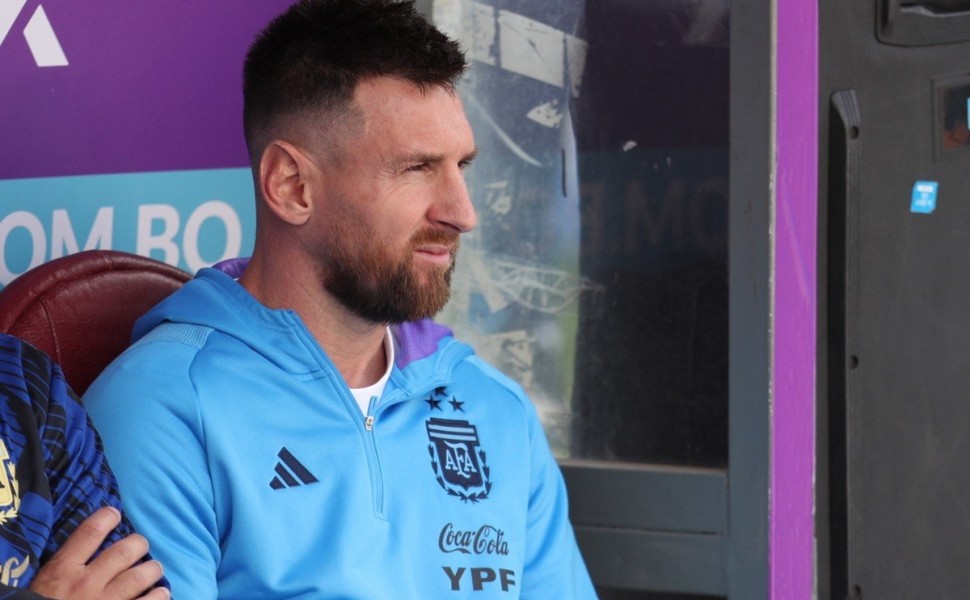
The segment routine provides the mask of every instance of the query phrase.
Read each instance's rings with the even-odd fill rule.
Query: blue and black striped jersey
[[[105,460],[100,440],[79,400],[66,383],[62,371],[43,352],[16,338],[0,333],[0,600],[40,598],[25,591],[41,565],[55,553],[81,521],[100,507],[110,505],[121,508],[117,484]],[[124,518],[122,523],[111,533],[101,549],[133,532],[129,522]]]

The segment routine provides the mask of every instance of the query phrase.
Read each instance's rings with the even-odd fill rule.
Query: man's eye
[[[463,160],[458,163],[459,169],[463,171],[466,169],[471,166],[472,162],[471,160]]]
[[[422,163],[409,166],[404,170],[407,172],[419,172],[427,170],[428,166],[428,163]]]

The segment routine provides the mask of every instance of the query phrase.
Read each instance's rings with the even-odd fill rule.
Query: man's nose
[[[461,171],[455,168],[455,173],[449,175],[446,181],[442,183],[442,188],[439,192],[439,196],[434,203],[430,217],[434,221],[444,224],[462,233],[466,233],[472,230],[477,224],[477,216],[468,191],[467,185]]]

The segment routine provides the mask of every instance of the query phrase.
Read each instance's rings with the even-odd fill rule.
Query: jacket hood
[[[291,310],[266,308],[235,280],[244,269],[249,259],[234,259],[200,270],[194,278],[139,319],[133,328],[132,341],[137,341],[165,322],[188,324],[210,328],[237,339],[287,372],[308,373],[320,369],[319,355],[323,352],[297,314]],[[456,348],[442,356],[454,359],[472,353],[470,348],[455,341],[449,328],[428,320],[400,324],[392,327],[395,343],[395,364],[402,370],[432,355],[445,345],[459,345],[461,349]],[[439,373],[444,365],[427,365]]]

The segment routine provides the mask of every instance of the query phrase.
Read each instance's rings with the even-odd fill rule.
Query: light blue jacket
[[[150,539],[154,556],[163,563],[175,597],[198,599],[449,599],[585,599],[596,598],[569,524],[565,487],[533,407],[519,386],[482,361],[446,329],[427,320],[394,328],[396,360],[387,387],[364,418],[341,376],[294,311],[266,309],[228,275],[216,269],[207,269],[136,323],[133,346],[107,368],[83,399],[105,442],[106,452],[121,484],[125,506],[137,529]]]

